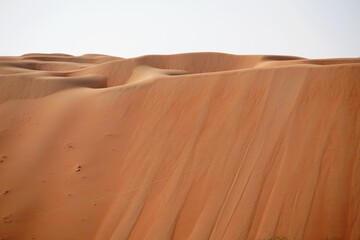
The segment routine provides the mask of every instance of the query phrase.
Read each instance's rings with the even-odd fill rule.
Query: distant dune
[[[343,239],[360,240],[360,59],[329,59],[315,60],[286,56],[243,56],[218,53],[188,53],[188,54],[144,56],[130,59],[91,54],[77,57],[63,54],[29,54],[18,57],[0,57],[0,240],[88,240],[188,239],[195,240],[281,239],[338,240]]]

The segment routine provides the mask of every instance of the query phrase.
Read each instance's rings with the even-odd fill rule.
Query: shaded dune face
[[[76,57],[63,54],[29,54],[18,57],[0,57],[0,239],[93,239],[97,240],[148,239],[270,239],[277,236],[286,239],[360,239],[360,115],[360,59],[331,59],[315,60],[286,56],[241,56],[218,53],[188,53],[188,54],[144,56],[130,59],[91,54]]]

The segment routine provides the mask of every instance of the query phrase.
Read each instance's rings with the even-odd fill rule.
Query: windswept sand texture
[[[190,239],[194,240],[211,239],[269,239],[275,236],[289,239],[360,240],[360,59],[341,59],[311,60],[294,57],[266,56],[240,56],[216,53],[191,53],[165,56],[146,56],[128,59],[99,55],[86,55],[77,57],[61,54],[30,54],[19,57],[0,57],[0,239],[25,240],[55,240]]]

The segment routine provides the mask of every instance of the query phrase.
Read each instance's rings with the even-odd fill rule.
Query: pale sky
[[[312,58],[360,57],[360,0],[354,0],[211,0],[129,0],[125,1],[119,0],[0,0],[0,55],[20,55],[33,52],[50,53],[65,53],[75,55],[90,53],[107,54],[126,58],[150,54],[168,54],[186,52],[223,52],[235,54],[259,54],[292,55]]]

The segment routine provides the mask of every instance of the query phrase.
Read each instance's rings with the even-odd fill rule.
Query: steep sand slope
[[[97,240],[146,239],[269,239],[274,236],[290,239],[360,239],[360,162],[359,158],[360,126],[360,59],[343,59],[311,60],[293,57],[267,56],[240,56],[216,53],[193,53],[164,56],[147,56],[131,59],[124,59],[99,55],[86,55],[78,57],[61,54],[31,54],[18,57],[0,57],[0,239],[43,239],[66,240],[93,239]]]

